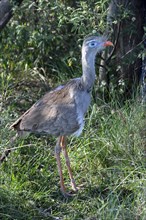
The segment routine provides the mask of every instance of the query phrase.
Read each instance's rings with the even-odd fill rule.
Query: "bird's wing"
[[[20,117],[16,122],[11,125],[11,128],[13,128],[17,130],[34,132],[39,133],[46,133],[56,135],[56,136],[65,134],[68,135],[73,133],[77,130],[78,130],[80,126],[78,123],[77,117],[76,104],[74,98],[70,96],[68,88],[68,86],[61,87],[50,92],[45,95]]]

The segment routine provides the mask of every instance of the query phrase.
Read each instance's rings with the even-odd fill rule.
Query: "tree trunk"
[[[0,31],[4,30],[3,29],[9,21],[13,15],[13,11],[12,10],[13,6],[11,2],[8,0],[1,0],[0,3]],[[18,6],[20,5],[23,0],[19,0],[14,3]]]
[[[100,85],[103,79],[106,80],[108,79],[107,83],[107,87],[112,86],[117,94],[121,94],[124,99],[130,98],[135,89],[139,82],[141,73],[142,66],[142,62],[139,56],[141,49],[141,44],[143,36],[144,11],[143,6],[143,2],[138,0],[129,1],[127,0],[112,0],[109,6],[109,10],[107,18],[107,33],[111,35],[111,38],[115,41],[114,56],[111,62],[111,69],[108,71],[105,69],[100,70]],[[106,54],[104,55],[105,65],[107,60],[109,61]]]

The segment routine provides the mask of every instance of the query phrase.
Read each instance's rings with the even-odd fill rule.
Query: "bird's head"
[[[113,43],[109,41],[107,41],[107,38],[103,36],[88,36],[90,37],[86,37],[83,43],[82,49],[82,53],[86,53],[84,54],[88,55],[92,54],[94,56],[98,53],[102,51],[105,47],[109,46],[113,46]]]

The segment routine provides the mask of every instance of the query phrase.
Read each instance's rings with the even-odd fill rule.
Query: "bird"
[[[84,125],[84,118],[90,104],[91,98],[91,92],[94,82],[96,78],[95,69],[95,56],[108,46],[113,46],[112,42],[107,40],[107,37],[103,36],[92,35],[85,37],[82,45],[81,56],[82,69],[82,73],[81,77],[72,79],[65,84],[61,85],[54,89],[48,92],[39,100],[34,104],[9,127],[16,130],[16,136],[12,139],[12,143],[17,137],[24,137],[30,133],[51,135],[55,136],[57,140],[55,148],[55,155],[57,163],[58,171],[60,178],[60,189],[62,193],[65,197],[69,196],[78,191],[72,171],[68,154],[66,147],[66,140],[68,136],[79,136],[82,132]],[[68,193],[65,186],[62,170],[61,159],[60,155],[62,151],[65,158],[66,164],[68,171],[71,183],[72,191]],[[7,153],[6,157],[10,152],[10,149]],[[1,157],[1,162],[5,158]]]

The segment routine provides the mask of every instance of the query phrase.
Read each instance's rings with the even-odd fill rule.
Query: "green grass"
[[[142,220],[146,219],[146,181],[145,144],[145,109],[136,101],[133,103],[126,103],[122,108],[116,107],[115,103],[101,105],[93,104],[90,108],[86,118],[85,130],[79,138],[68,138],[68,150],[74,175],[77,185],[83,185],[76,196],[67,199],[62,196],[59,189],[59,180],[56,163],[54,155],[55,138],[42,136],[40,137],[30,136],[24,140],[18,140],[15,146],[19,148],[11,153],[6,162],[4,162],[0,168],[0,219],[5,220],[25,220],[40,219],[77,220],[81,219],[90,220]],[[15,113],[16,108],[13,102],[13,105],[3,109],[1,112],[0,152],[2,153],[4,149],[9,148],[9,139],[14,135],[13,131],[9,131],[8,126],[19,116]],[[63,158],[63,171],[67,188],[70,189],[70,183],[65,164]]]

